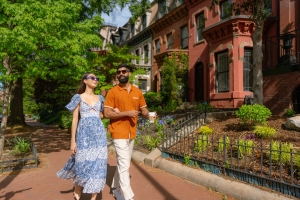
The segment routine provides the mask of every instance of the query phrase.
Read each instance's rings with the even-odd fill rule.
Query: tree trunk
[[[8,112],[8,108],[10,97],[10,86],[11,88],[10,82],[6,82],[5,80],[3,95],[4,96],[3,103],[2,121],[1,125],[0,134],[0,156],[2,155],[4,147],[5,136],[4,134],[6,129],[7,123]],[[3,64],[6,69],[7,69],[6,73],[7,75],[10,74],[11,64],[11,59],[8,57],[7,57],[3,59]]]
[[[25,122],[23,108],[23,91],[22,89],[23,79],[19,77],[16,81],[12,83],[11,92],[10,111],[11,112],[10,114],[9,123],[13,125],[25,125]]]
[[[258,104],[263,105],[263,85],[262,66],[262,61],[263,57],[262,48],[262,39],[263,31],[264,21],[255,20],[255,30],[253,36],[253,91],[254,103]]]

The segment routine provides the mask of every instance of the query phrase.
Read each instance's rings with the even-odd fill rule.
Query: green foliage
[[[195,143],[194,146],[194,151],[199,152],[203,152],[207,150],[209,146],[209,142],[208,137],[207,135],[200,135],[200,139],[198,139],[193,143]]]
[[[202,126],[198,129],[198,133],[204,135],[211,135],[213,133],[213,129],[208,126]]]
[[[254,126],[254,131],[253,131],[256,136],[262,138],[266,139],[267,138],[271,138],[277,133],[275,129],[268,126]]]
[[[144,145],[147,149],[151,151],[156,148],[159,143],[161,142],[161,138],[156,136],[144,135],[146,136],[143,136]]]
[[[197,106],[200,111],[200,112],[204,112],[206,109],[206,112],[212,112],[214,109],[215,108],[211,105],[205,102],[200,103],[198,106]]]
[[[224,151],[224,145],[226,150],[230,147],[230,140],[227,136],[224,143],[224,138],[220,138],[218,142],[218,151],[219,153],[223,153]]]
[[[280,164],[280,159],[282,163],[285,164],[289,164],[290,162],[291,155],[290,152],[293,148],[293,144],[289,143],[282,143],[281,146],[281,152],[280,149],[280,142],[276,141],[272,141],[271,144],[270,149],[272,150],[272,154],[271,151],[268,151],[267,154],[268,158],[274,163]]]
[[[156,109],[154,108],[160,107],[162,104],[162,100],[161,95],[160,93],[152,92],[146,92],[148,93],[144,94],[144,97],[146,101],[148,109],[151,111],[156,111]]]
[[[262,105],[255,104],[253,105],[244,105],[237,110],[239,111],[236,111],[236,115],[242,122],[245,125],[251,126],[261,124],[265,125],[266,123],[267,118],[271,116],[272,114],[269,109]]]
[[[286,110],[285,108],[285,113],[286,111],[285,115],[288,117],[293,117],[296,113],[293,109],[287,108]]]
[[[182,102],[182,100],[186,98],[187,94],[186,94],[188,86],[188,56],[186,55],[182,52],[177,53],[173,52],[171,57],[166,56],[164,60],[164,61],[161,72],[162,77],[162,85],[163,85],[161,94],[162,98],[163,104],[166,105],[167,109],[171,111],[176,109]]]
[[[184,161],[185,165],[190,166],[191,164],[191,157],[189,155],[185,155],[184,157]]]
[[[61,114],[60,120],[60,124],[59,126],[64,129],[66,129],[71,128],[72,124],[72,113],[68,111],[61,111],[60,116]]]
[[[107,128],[110,123],[110,119],[106,118],[102,119],[102,122],[105,128]]]
[[[13,149],[12,153],[15,154],[23,154],[27,153],[30,149],[31,147],[30,140],[27,140],[21,137],[17,136],[16,135],[14,139],[12,139],[12,141],[14,146]]]
[[[300,152],[298,151],[295,157],[294,163],[295,161],[294,165],[299,169],[300,169]]]
[[[252,155],[253,148],[254,146],[254,142],[251,140],[245,140],[241,139],[237,141],[239,156],[243,158],[244,156],[248,156]]]

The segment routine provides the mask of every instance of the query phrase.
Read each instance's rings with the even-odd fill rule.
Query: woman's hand
[[[72,154],[76,154],[76,142],[71,142],[70,151],[71,149]]]

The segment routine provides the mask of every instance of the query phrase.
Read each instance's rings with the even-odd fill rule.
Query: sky
[[[101,18],[102,17],[104,19],[105,23],[111,23],[115,24],[119,27],[124,25],[124,24],[128,22],[128,21],[131,16],[131,14],[128,8],[129,7],[125,7],[122,11],[118,8],[116,8],[114,12],[109,14],[110,15],[102,14]]]

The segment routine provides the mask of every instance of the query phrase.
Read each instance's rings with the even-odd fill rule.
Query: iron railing
[[[192,115],[188,115],[185,119],[180,121],[169,128],[164,130],[163,140],[159,147],[164,157],[170,157],[184,162],[184,158],[188,157],[191,164],[198,166],[203,169],[218,174],[223,174],[239,180],[269,188],[298,198],[300,197],[300,153],[293,150],[293,148],[287,148],[286,143],[265,142],[254,138],[239,138],[235,139],[225,136],[214,136],[216,135],[207,136],[199,135],[197,131],[205,121],[205,112]]]
[[[0,172],[4,172],[16,170],[33,168],[37,168],[38,166],[38,152],[33,142],[31,142],[31,144],[32,156],[24,158],[13,160],[4,161],[0,162]]]
[[[291,65],[298,64],[300,63],[300,29],[298,29],[293,31],[282,34],[278,37],[276,36],[265,39],[265,46],[263,52],[264,57],[263,64],[263,69],[268,69],[278,67]]]

